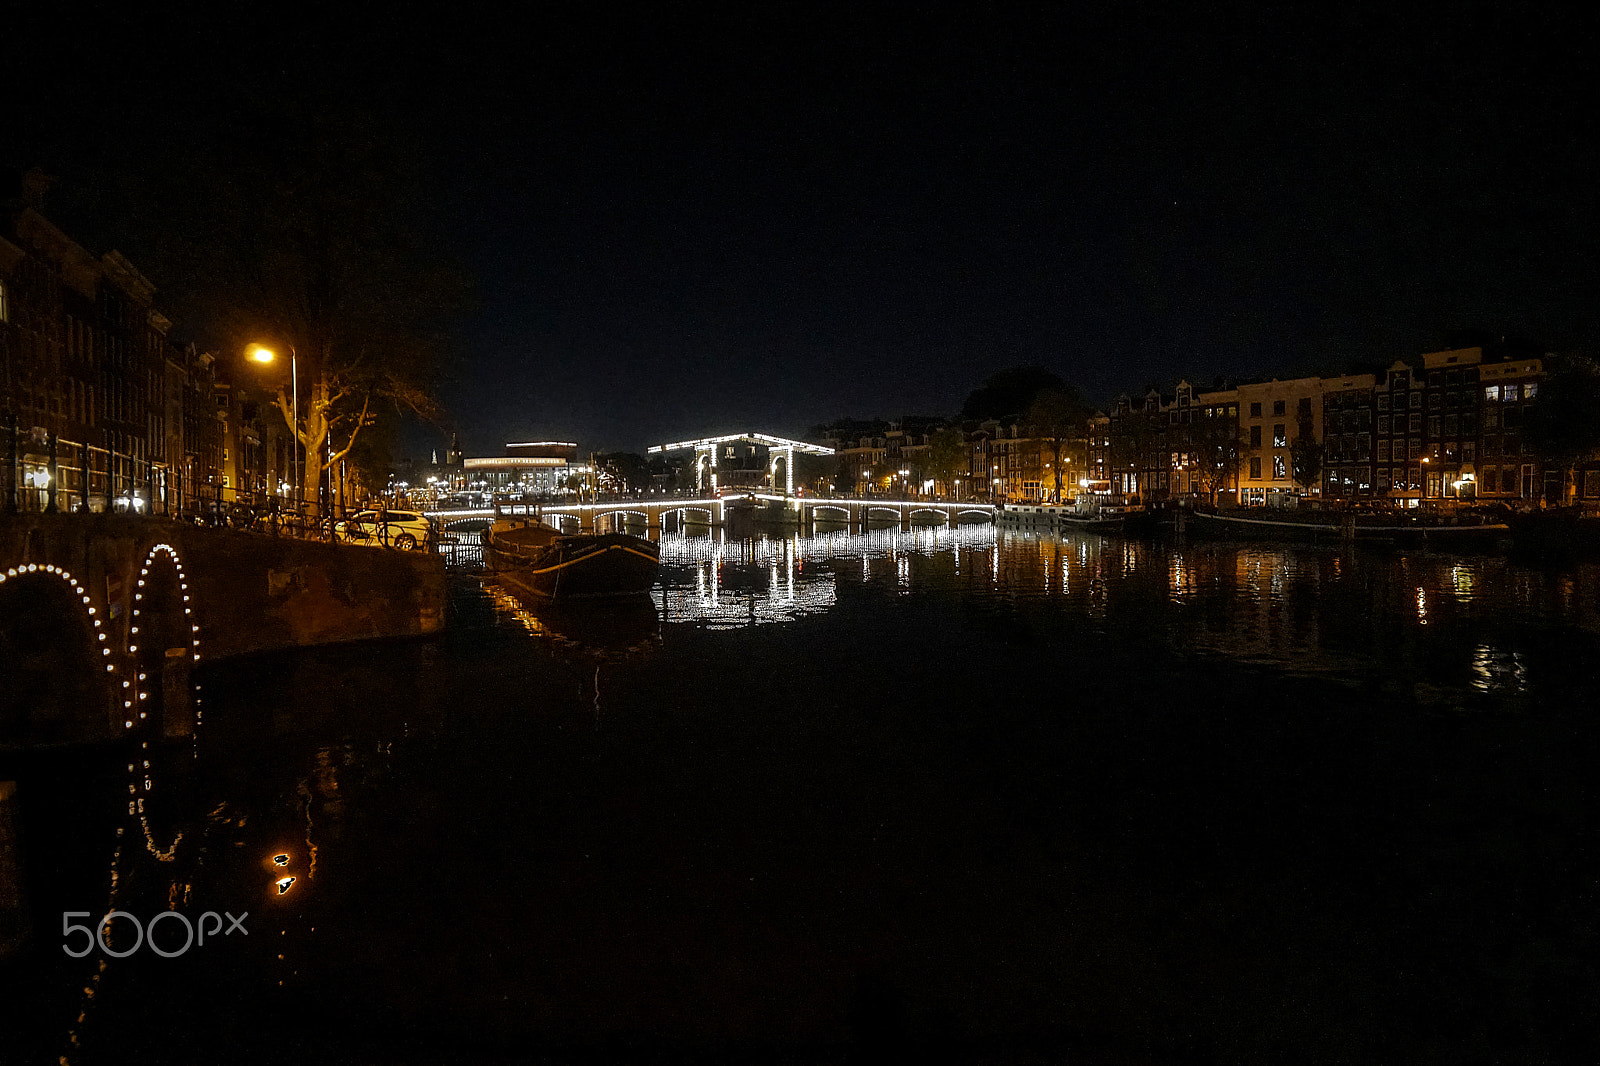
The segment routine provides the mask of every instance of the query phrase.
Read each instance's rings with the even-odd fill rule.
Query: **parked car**
[[[403,550],[426,549],[436,538],[432,525],[425,515],[415,511],[397,510],[380,511],[367,510],[352,515],[335,527],[341,541],[361,545],[392,547]]]

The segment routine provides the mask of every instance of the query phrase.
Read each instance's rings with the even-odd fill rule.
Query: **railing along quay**
[[[336,499],[303,502],[297,506],[292,499],[275,494],[240,489],[186,476],[181,469],[142,456],[84,442],[64,439],[41,429],[22,430],[11,416],[0,433],[0,452],[4,458],[4,472],[0,479],[0,512],[9,514],[120,513],[169,518],[198,525],[312,540],[340,541],[339,524],[348,510]],[[389,543],[384,522],[377,525],[375,535],[384,544]],[[364,529],[360,540],[372,539]]]

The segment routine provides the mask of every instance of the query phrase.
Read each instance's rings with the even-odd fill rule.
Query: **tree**
[[[899,474],[904,465],[902,459],[891,455],[887,451],[882,455],[877,457],[870,466],[870,478],[874,489],[879,488],[884,482],[892,482]]]
[[[1162,439],[1162,428],[1155,423],[1155,415],[1135,407],[1112,418],[1109,426],[1110,442],[1110,459],[1113,473],[1133,473],[1136,495],[1150,488],[1145,482],[1145,473],[1152,452]]]
[[[349,455],[365,428],[406,411],[436,423],[440,414],[431,389],[446,316],[465,307],[465,278],[437,255],[413,228],[419,215],[421,154],[401,132],[381,125],[370,116],[316,100],[276,99],[248,113],[231,115],[201,155],[172,162],[155,185],[145,185],[143,218],[150,250],[140,255],[161,276],[182,322],[199,344],[220,350],[231,365],[254,342],[278,354],[277,407],[304,454],[303,491],[314,500],[325,469]],[[291,353],[299,384],[298,405],[288,388]]]
[[[1218,494],[1234,483],[1241,465],[1244,448],[1239,427],[1235,418],[1219,413],[1207,417],[1196,411],[1195,420],[1190,425],[1188,443],[1201,489],[1210,496],[1212,504],[1216,504]]]
[[[1567,355],[1551,357],[1547,362],[1548,377],[1539,384],[1534,402],[1524,414],[1523,438],[1545,462],[1560,469],[1563,475],[1563,503],[1570,499],[1575,491],[1574,472],[1578,464],[1600,450],[1600,364],[1588,356]]]
[[[953,494],[955,481],[970,474],[970,448],[963,434],[953,427],[936,431],[931,437],[923,456],[924,469],[934,479],[936,486],[942,483]]]
[[[1301,431],[1291,444],[1290,452],[1291,462],[1291,472],[1294,482],[1308,492],[1319,480],[1323,465],[1322,445],[1309,432]]]
[[[795,468],[793,479],[795,486],[817,491],[826,483],[831,488],[839,465],[835,457],[805,452],[796,452],[794,456]]]
[[[618,490],[625,491],[643,490],[649,487],[651,479],[650,464],[642,454],[628,452],[603,453],[596,457],[596,465],[609,476],[607,480]]]
[[[994,420],[1006,421],[1021,418],[1041,393],[1049,391],[1069,391],[1068,386],[1059,376],[1041,366],[1022,366],[997,372],[988,378],[981,387],[969,394],[962,411],[962,418],[970,420]]]
[[[1054,474],[1054,500],[1058,502],[1063,499],[1063,455],[1074,441],[1087,439],[1086,425],[1090,412],[1082,402],[1077,391],[1069,386],[1051,388],[1038,393],[1026,412],[1023,420],[1051,458],[1051,468]]]

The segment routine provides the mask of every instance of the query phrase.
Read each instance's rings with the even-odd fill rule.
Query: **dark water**
[[[452,632],[437,642],[324,650],[215,666],[202,680],[203,724],[195,740],[8,764],[19,794],[7,804],[22,861],[10,897],[33,935],[8,962],[0,1057],[9,1062],[991,1062],[1592,1062],[1600,1045],[1600,858],[1594,697],[1600,652],[1600,568],[1536,571],[1496,558],[1041,537],[974,528],[728,544],[667,538],[662,593],[604,627],[581,614],[533,615],[464,574],[456,579]],[[166,909],[243,913],[246,929],[167,959],[142,946],[123,959],[65,957],[60,914],[111,906],[145,920]],[[144,818],[126,814],[132,774],[153,782]]]

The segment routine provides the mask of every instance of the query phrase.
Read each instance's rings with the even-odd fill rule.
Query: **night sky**
[[[1178,377],[1286,375],[1418,355],[1465,327],[1531,336],[1550,349],[1599,348],[1595,16],[1462,5],[1443,23],[1400,12],[1193,5],[1186,15],[1130,13],[1128,5],[1030,5],[991,10],[751,5],[741,14],[669,5],[533,5],[521,26],[438,11],[415,23],[377,7],[364,23],[292,23],[279,11],[246,23],[154,25],[127,11],[91,26],[25,26],[5,47],[6,121],[19,120],[2,162],[40,165],[60,178],[48,212],[70,231],[116,247],[114,220],[95,218],[89,189],[162,155],[196,151],[247,95],[301,90],[375,107],[426,144],[435,201],[419,223],[478,279],[478,311],[457,327],[445,398],[470,454],[493,452],[506,440],[564,438],[601,451],[746,428],[794,435],[831,418],[953,413],[988,373],[1022,363],[1043,363],[1099,401]]]

